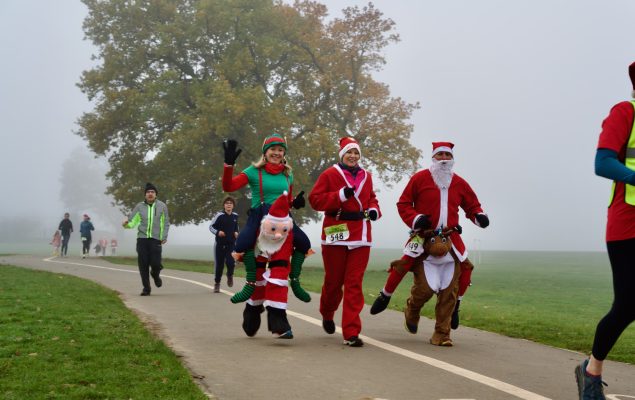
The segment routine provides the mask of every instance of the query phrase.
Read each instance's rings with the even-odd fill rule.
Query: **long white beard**
[[[454,164],[454,160],[438,160],[433,158],[432,163],[430,167],[430,171],[433,179],[436,185],[440,188],[448,188],[452,180],[453,174],[452,169]]]
[[[274,254],[280,250],[286,240],[286,235],[282,240],[274,241],[270,239],[264,234],[262,229],[257,240],[257,245],[261,252],[265,254],[267,257],[271,257]]]

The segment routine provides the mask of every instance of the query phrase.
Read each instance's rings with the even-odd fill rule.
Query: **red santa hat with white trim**
[[[284,190],[283,194],[276,199],[270,208],[268,213],[267,218],[276,222],[284,222],[290,220],[289,211],[290,206],[288,196],[288,192]]]
[[[340,139],[339,143],[340,147],[339,153],[339,159],[341,160],[346,152],[347,152],[352,149],[357,149],[360,154],[360,159],[361,157],[361,152],[360,147],[358,143],[354,138],[350,137],[344,137]]]
[[[432,156],[433,158],[437,153],[442,152],[447,152],[453,155],[453,150],[454,144],[450,142],[433,142],[432,144],[433,148],[431,157]]]

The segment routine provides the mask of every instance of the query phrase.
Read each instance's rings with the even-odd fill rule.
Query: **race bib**
[[[335,225],[325,228],[324,230],[326,238],[326,243],[333,243],[339,241],[345,241],[350,237],[350,233],[348,229],[347,224],[343,224]]]
[[[423,254],[424,250],[423,245],[424,239],[417,235],[415,235],[406,245],[402,253],[411,257],[415,258]]]
[[[88,240],[87,237],[81,237],[82,242],[83,241],[87,241]]]

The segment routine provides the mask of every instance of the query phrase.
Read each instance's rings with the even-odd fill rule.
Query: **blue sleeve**
[[[617,153],[613,150],[601,148],[597,150],[595,160],[595,174],[615,181],[624,182],[633,185],[635,184],[635,172],[627,167],[621,162],[619,161]]]

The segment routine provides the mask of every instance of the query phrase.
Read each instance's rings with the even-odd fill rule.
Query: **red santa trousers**
[[[384,293],[388,295],[392,295],[402,280],[406,273],[410,271],[416,259],[407,255],[405,255],[400,259],[408,262],[403,265],[403,272],[400,272],[393,268],[390,271],[389,276],[383,290]],[[471,282],[472,267],[470,269],[470,264],[465,261],[460,263],[460,268],[459,289],[458,296],[463,296],[467,290]]]
[[[320,312],[324,320],[333,320],[335,312],[343,298],[342,319],[342,324],[343,335],[346,340],[352,336],[358,336],[361,331],[361,320],[359,316],[364,304],[364,298],[362,288],[363,277],[368,263],[370,251],[370,246],[363,246],[351,249],[346,246],[334,245],[322,245],[322,255],[325,273],[320,302]]]
[[[247,303],[253,306],[262,305],[265,299],[265,287],[267,282],[263,277],[263,275],[266,270],[267,258],[260,256],[256,256],[256,276],[255,289]]]
[[[288,278],[290,271],[288,261],[285,266],[277,265],[274,267],[270,267],[263,277],[267,282],[265,288],[264,305],[280,309],[287,309],[288,291]]]

